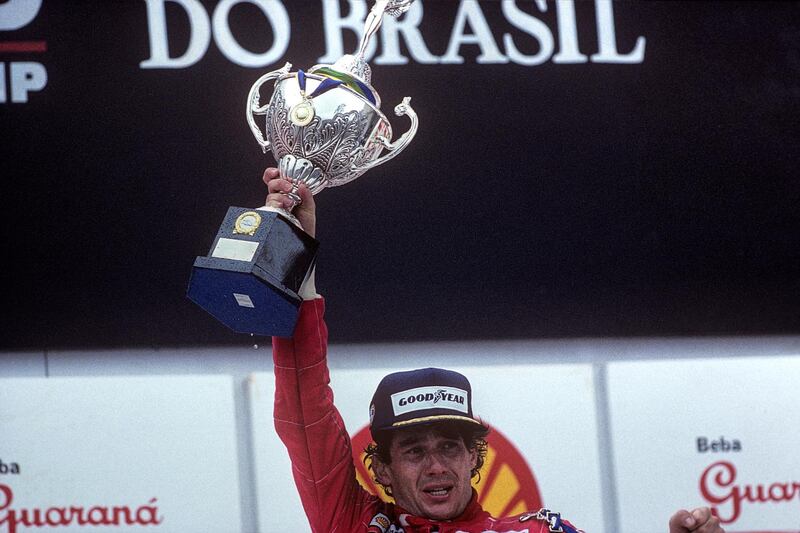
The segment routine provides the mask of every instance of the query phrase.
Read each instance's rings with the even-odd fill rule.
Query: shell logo
[[[543,507],[540,492],[533,473],[520,453],[508,439],[493,426],[487,439],[488,449],[484,464],[481,470],[479,483],[474,477],[472,483],[478,494],[478,501],[492,516],[499,517],[511,516]],[[368,426],[363,428],[352,437],[353,455],[358,481],[365,490],[380,497],[384,501],[393,501],[373,480],[373,476],[364,463],[365,449],[371,441]]]

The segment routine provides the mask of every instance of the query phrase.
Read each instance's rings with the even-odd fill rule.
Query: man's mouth
[[[443,486],[441,487],[433,487],[425,489],[424,488],[424,492],[436,498],[443,498],[447,496],[452,489],[452,486]]]

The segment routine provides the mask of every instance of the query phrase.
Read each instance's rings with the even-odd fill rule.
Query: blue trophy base
[[[189,298],[221,322],[236,332],[268,336],[291,337],[297,320],[301,299],[298,294],[301,285],[308,275],[314,264],[318,242],[276,212],[256,211],[231,206],[207,257],[197,257],[193,266],[187,294]]]

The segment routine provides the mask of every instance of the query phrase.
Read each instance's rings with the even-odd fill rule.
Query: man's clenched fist
[[[669,533],[724,533],[718,518],[712,514],[710,509],[706,507],[702,507],[691,511],[681,510],[675,513],[671,518],[669,522]]]

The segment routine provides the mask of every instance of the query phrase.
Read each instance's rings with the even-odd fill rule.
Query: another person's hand
[[[669,522],[669,533],[724,533],[723,529],[720,525],[719,519],[713,515],[708,507],[696,508],[690,512],[686,510],[681,510],[675,513],[671,518]]]
[[[279,172],[277,168],[270,167],[266,169],[263,175],[263,180],[267,184],[269,193],[266,199],[266,205],[277,208],[283,208],[288,210],[293,207],[293,202],[285,193],[292,191],[292,185],[289,181],[280,178]],[[297,192],[303,202],[292,210],[292,214],[296,217],[306,232],[313,237],[315,236],[316,219],[314,198],[310,191],[305,185],[301,185]]]

